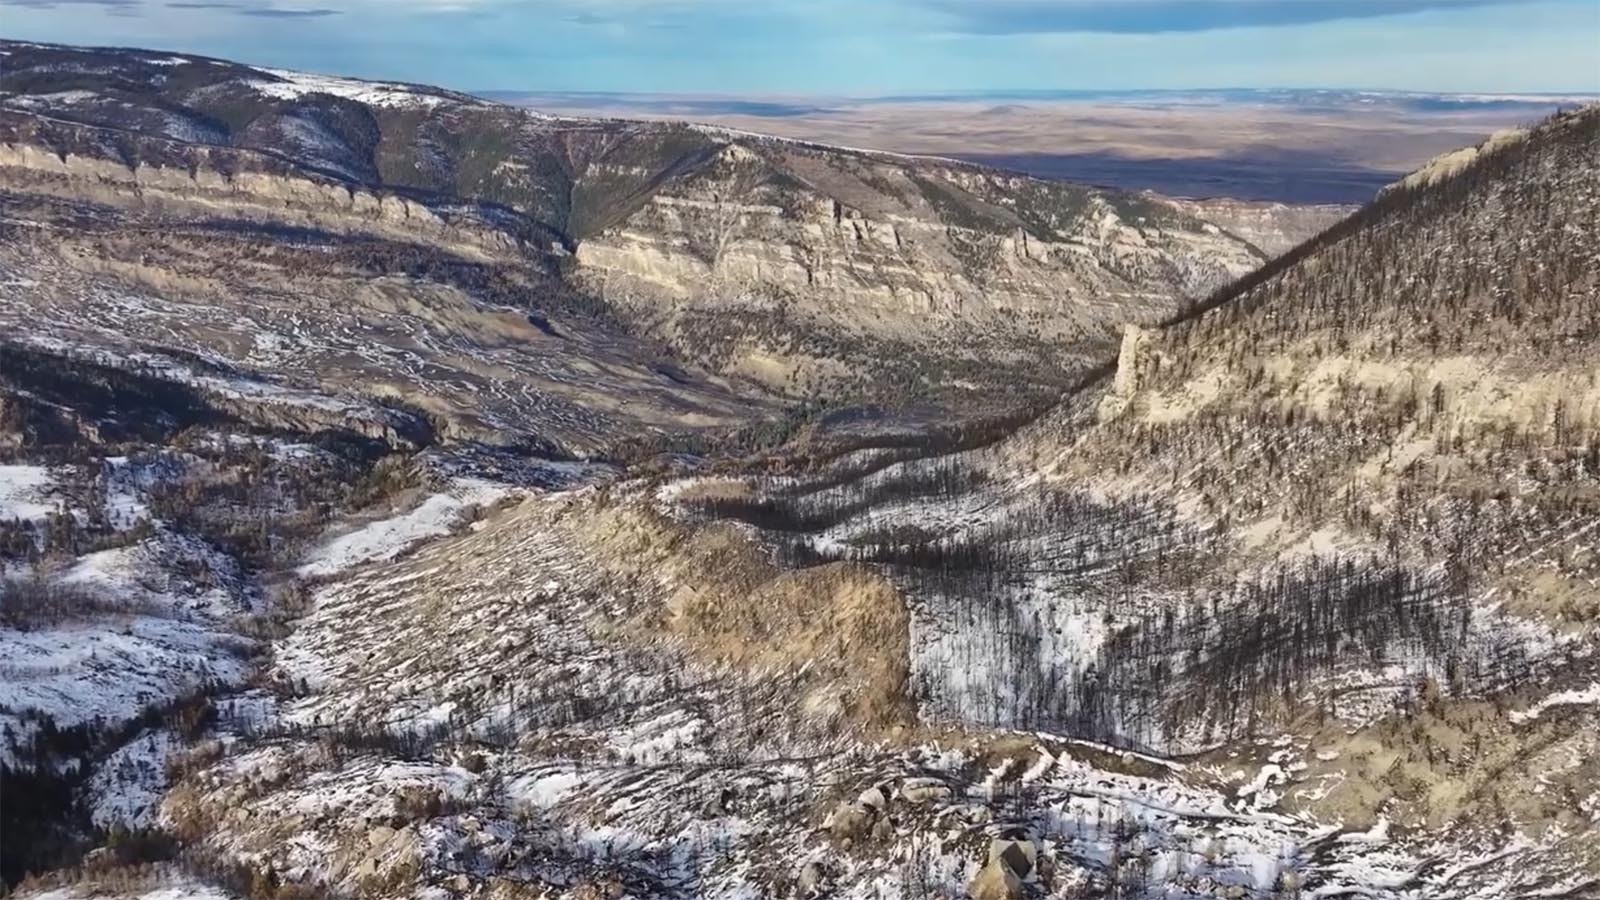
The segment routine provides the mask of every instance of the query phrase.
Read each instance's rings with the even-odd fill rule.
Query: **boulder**
[[[877,787],[872,787],[863,792],[856,801],[859,805],[880,813],[886,809],[888,802],[887,797],[882,789]]]
[[[1007,865],[998,859],[993,859],[982,868],[969,885],[969,890],[972,900],[1021,900],[1024,896],[1022,881]]]
[[[818,896],[825,890],[827,879],[827,871],[820,861],[810,860],[802,867],[797,877],[796,885],[802,897],[813,897]]]
[[[867,834],[876,815],[872,809],[855,803],[841,802],[830,817],[828,829],[835,838],[842,840],[847,839],[858,840]]]
[[[1021,879],[1025,879],[1034,873],[1037,863],[1037,848],[1030,839],[998,838],[990,842],[988,860],[991,864],[997,862],[1004,865]]]
[[[452,760],[452,764],[474,774],[482,774],[487,767],[487,758],[481,753],[474,750],[461,750],[456,753]]]

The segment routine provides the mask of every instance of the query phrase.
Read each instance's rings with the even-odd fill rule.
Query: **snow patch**
[[[57,510],[57,505],[48,501],[48,494],[54,482],[47,468],[33,465],[0,465],[0,521],[19,520],[25,522],[35,522],[45,519]]]
[[[211,684],[241,684],[249,670],[248,642],[195,623],[145,616],[132,616],[123,621],[69,622],[47,630],[27,631],[0,628],[0,710],[0,725],[21,721],[23,713],[51,718],[58,727],[66,728],[97,721],[112,724],[129,721],[150,707],[170,703]],[[0,757],[9,757],[11,747],[0,747]]]
[[[422,88],[391,82],[372,82],[277,69],[257,69],[280,80],[254,80],[247,83],[259,93],[277,99],[292,100],[314,93],[322,93],[353,100],[375,106],[431,108],[460,99],[440,94],[428,93]]]
[[[1545,710],[1555,706],[1572,705],[1593,705],[1600,704],[1600,681],[1584,689],[1565,691],[1549,695],[1527,710],[1510,712],[1509,717],[1513,723],[1520,723],[1539,718]]]
[[[116,825],[132,829],[150,827],[155,824],[161,798],[167,783],[166,768],[168,760],[181,745],[170,731],[160,730],[142,733],[110,755],[93,774],[88,787],[89,806],[92,820],[97,827],[109,829]]]
[[[303,577],[327,577],[368,562],[393,560],[422,541],[449,534],[463,523],[471,507],[495,503],[509,493],[508,489],[496,484],[468,479],[459,479],[447,491],[431,495],[412,511],[371,523],[347,534],[334,538],[315,550],[296,571]]]

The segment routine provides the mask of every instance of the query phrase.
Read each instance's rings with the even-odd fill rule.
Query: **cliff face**
[[[304,75],[193,57],[6,43],[0,93],[8,111],[0,142],[0,170],[11,187],[34,194],[89,199],[174,222],[222,217],[254,226],[309,228],[430,245],[475,262],[546,271],[606,309],[631,336],[666,342],[681,360],[765,389],[794,394],[962,393],[999,383],[1035,385],[1047,393],[1111,352],[1121,322],[1157,320],[1262,262],[1265,255],[1250,242],[1166,200],[1045,181],[950,161],[845,150],[692,125],[555,118],[429,88]]]
[[[1276,202],[1238,200],[1227,198],[1175,199],[1168,201],[1192,215],[1212,223],[1231,234],[1244,240],[1268,255],[1277,256],[1312,238],[1356,211],[1358,206],[1331,204],[1290,205]]]
[[[1004,175],[882,157],[846,157],[767,141],[747,148],[732,143],[705,166],[667,182],[633,215],[578,244],[576,278],[642,326],[719,368],[748,375],[775,387],[847,392],[894,369],[905,389],[957,383],[982,385],[1001,371],[1021,385],[1068,378],[1087,361],[1105,356],[1120,322],[1154,320],[1254,266],[1262,258],[1244,243],[1206,223],[1130,197]],[[905,361],[928,362],[920,371],[906,371]]]
[[[578,245],[578,276],[602,295],[670,329],[705,313],[726,311],[781,320],[810,319],[810,327],[926,345],[954,337],[967,342],[1041,340],[1099,351],[1118,323],[1169,314],[1183,298],[1198,296],[1253,267],[1263,258],[1236,237],[1160,202],[922,160],[844,155],[772,141],[751,141],[749,146],[732,142],[701,166],[665,182],[639,211]],[[769,334],[751,333],[748,340],[772,339],[780,328],[775,321]]]
[[[387,191],[342,183],[290,167],[259,152],[226,148],[193,148],[159,138],[119,136],[125,145],[142,150],[141,158],[129,159],[109,152],[97,139],[107,136],[105,129],[17,114],[0,123],[0,168],[10,189],[79,202],[88,201],[167,218],[222,218],[263,227],[314,227],[346,234],[367,234],[399,240],[428,240],[485,256],[537,256],[556,241],[554,234],[510,231],[469,209],[445,210]]]

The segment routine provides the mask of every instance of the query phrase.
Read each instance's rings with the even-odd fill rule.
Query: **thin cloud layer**
[[[881,10],[902,9],[909,33],[936,32],[994,35],[1066,33],[1155,34],[1238,28],[1304,25],[1342,20],[1385,17],[1424,11],[1526,3],[1534,0],[883,0]],[[472,12],[537,13],[577,24],[627,27],[647,17],[652,26],[689,21],[762,19],[761,6],[732,0],[384,0],[334,0],[311,8],[266,0],[63,0],[0,0],[0,5],[42,9],[92,5],[141,16],[154,9],[212,11],[273,18],[323,17],[345,13],[403,16],[420,12]],[[769,5],[784,8],[788,15],[822,21],[861,14],[862,6],[840,0],[797,0]]]
[[[329,7],[302,7],[281,5],[273,3],[225,2],[218,0],[169,0],[160,4],[134,0],[0,0],[0,7],[13,7],[37,10],[63,9],[74,6],[103,8],[127,17],[159,16],[162,11],[210,11],[265,18],[317,18],[338,15],[346,10]]]
[[[1393,88],[1426,91],[1592,92],[1600,89],[1600,0],[760,0],[1,0],[7,37],[69,43],[131,45],[201,53],[284,67],[430,82],[465,90],[566,90],[873,95],[1016,90],[1235,87]]]
[[[955,19],[958,30],[978,34],[1067,33],[1155,34],[1255,27],[1278,27],[1401,15],[1420,11],[1522,3],[1528,0],[1121,0],[1112,3],[1101,0],[927,0],[927,5]]]
[[[306,8],[282,7],[271,5],[253,5],[240,3],[210,2],[206,0],[174,0],[165,4],[166,9],[217,10],[230,12],[245,16],[265,18],[318,18],[342,14],[343,10],[323,7]]]

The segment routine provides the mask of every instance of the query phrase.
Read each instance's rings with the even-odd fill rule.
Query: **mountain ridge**
[[[11,44],[3,89],[12,119],[41,114],[188,145],[256,148],[339,181],[380,185],[405,197],[480,204],[526,221],[513,229],[579,258],[555,264],[635,331],[724,376],[751,381],[778,393],[858,395],[882,380],[939,394],[942,381],[980,381],[994,362],[1012,358],[1013,371],[1071,369],[1108,351],[1115,326],[1130,318],[1142,320],[1260,262],[1263,252],[1164,201],[1043,181],[963,163],[858,151],[687,125],[543,117],[459,95],[320,76],[305,76],[141,51],[115,54]],[[717,199],[731,189],[759,201],[741,206]],[[940,380],[934,372],[952,364],[964,374]],[[785,321],[792,312],[805,322],[798,334]],[[1116,310],[1095,300],[1118,295]]]

